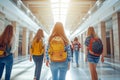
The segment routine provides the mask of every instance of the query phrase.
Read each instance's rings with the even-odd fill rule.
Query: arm
[[[90,40],[90,37],[87,37],[84,44],[85,44],[85,60],[87,63],[87,57],[89,49],[88,48]]]
[[[42,50],[43,52],[43,61],[45,64],[46,57],[45,59],[46,52],[45,54],[46,49],[45,51],[45,45],[44,45]]]
[[[71,50],[70,45],[68,45],[65,47],[65,51],[67,52],[67,59],[69,63],[71,60]]]
[[[46,54],[45,53],[45,41],[46,40],[42,39],[43,44],[42,49],[42,53]]]
[[[103,64],[104,60],[104,54],[102,52],[101,57],[101,61]]]
[[[68,66],[68,71],[70,68],[70,62],[72,58],[71,54],[71,50],[70,45],[67,45],[65,48],[66,52],[67,50],[67,54]]]
[[[30,56],[29,60],[32,61],[32,45],[30,45]]]
[[[81,42],[78,43],[80,49],[82,47],[80,43]]]
[[[48,56],[49,45],[47,45],[46,52],[46,66],[50,67],[49,66],[49,54]]]
[[[89,47],[85,46],[85,62],[87,62],[87,58],[88,52],[88,48]]]

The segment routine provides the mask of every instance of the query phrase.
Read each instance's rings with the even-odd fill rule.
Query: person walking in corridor
[[[79,56],[79,51],[81,47],[80,41],[79,43],[77,36],[76,38],[75,36],[73,43],[73,50],[75,55],[76,67],[79,67],[79,62],[78,64]]]
[[[15,45],[16,40],[15,42],[16,38],[14,33],[14,29],[12,25],[7,25],[4,30],[3,32],[0,36],[0,80],[2,80],[2,76],[4,68],[6,69],[5,72],[5,80],[10,80],[11,73],[13,64],[13,52],[14,54],[16,48]]]
[[[30,61],[32,61],[32,57],[35,64],[35,67],[34,80],[40,80],[41,70],[43,61],[44,53],[45,49],[44,51],[44,42],[43,38],[44,38],[43,30],[41,29],[39,29],[36,34],[32,42],[32,44],[30,50]]]
[[[69,45],[69,40],[68,40],[64,31],[64,28],[62,23],[60,22],[56,22],[56,23],[53,29],[52,33],[49,38],[48,44],[46,52],[46,57],[47,61],[46,62],[46,66],[49,66],[50,63],[50,67],[52,74],[52,80],[65,80],[67,70],[70,68],[71,52],[70,43]]]
[[[72,61],[73,63],[73,41],[71,41],[71,46],[70,44],[71,51]]]
[[[91,73],[91,80],[98,80],[98,74],[97,76],[96,66],[100,58],[100,54],[101,56],[101,61],[104,62],[104,57],[102,51],[103,51],[103,47],[102,42],[98,36],[97,36],[93,27],[92,26],[88,28],[87,37],[85,41],[86,49],[86,61],[88,61],[90,73]]]

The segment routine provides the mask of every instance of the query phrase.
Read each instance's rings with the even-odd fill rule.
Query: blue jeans
[[[5,67],[6,68],[5,72],[6,70],[5,75],[5,80],[10,80],[11,73],[13,64],[13,55],[11,54],[5,57],[0,58],[0,80],[2,79],[2,76],[4,68]]]
[[[37,56],[33,55],[33,59],[35,64],[35,71],[34,75],[36,79],[36,80],[40,80],[41,71],[43,60],[43,55]]]
[[[79,51],[75,51],[74,49],[75,56],[75,60],[77,65],[78,65],[79,55]]]
[[[50,63],[50,67],[52,74],[52,80],[65,80],[67,69],[68,71],[68,61],[64,61],[66,62],[52,62]]]

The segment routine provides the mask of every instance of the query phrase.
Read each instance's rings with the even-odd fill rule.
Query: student
[[[12,25],[7,25],[5,28],[5,29],[2,34],[1,36],[0,34],[0,80],[2,80],[2,76],[4,68],[6,69],[5,72],[5,80],[10,80],[11,73],[13,64],[13,53],[14,53],[16,48],[15,45],[15,39],[16,41],[15,37],[14,30]]]
[[[72,61],[73,63],[73,41],[71,41],[71,46],[70,44],[71,51]]]
[[[75,36],[73,43],[73,50],[75,55],[76,67],[79,67],[79,62],[78,64],[79,56],[79,51],[81,47],[80,41],[79,43],[77,36],[76,38]]]
[[[67,38],[65,33],[64,30],[63,24],[61,22],[57,22],[54,27],[52,33],[49,38],[48,44],[46,52],[46,57],[47,61],[46,62],[46,66],[49,66],[50,63],[50,67],[52,74],[52,80],[65,80],[67,70],[69,69],[70,65],[71,55],[71,51],[69,41]]]
[[[98,77],[96,69],[97,64],[100,58],[100,54],[95,53],[92,51],[91,50],[91,42],[92,44],[91,40],[94,38],[95,39],[99,39],[95,32],[93,27],[89,27],[88,29],[86,41],[85,39],[86,51],[87,49],[86,53],[87,51],[86,56],[86,60],[88,61],[90,73],[91,73],[91,80],[98,80]],[[104,57],[102,52],[101,54],[101,58],[102,56],[101,61],[104,62]],[[100,46],[100,45],[99,44],[99,46]],[[93,47],[93,46],[92,45],[92,47]]]
[[[43,39],[44,37],[43,30],[41,29],[39,29],[36,34],[32,42],[32,43],[30,51],[30,61],[32,61],[32,57],[35,64],[35,67],[34,80],[40,80],[41,70],[43,61],[44,53],[44,43]]]

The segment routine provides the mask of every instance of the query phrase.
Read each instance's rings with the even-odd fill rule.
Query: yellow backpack
[[[42,55],[44,53],[44,49],[43,42],[41,39],[39,42],[36,42],[36,41],[32,43],[30,51],[32,55]]]
[[[53,38],[52,38],[50,42],[50,47],[48,51],[50,58],[51,61],[56,62],[61,62],[65,61],[67,57],[67,53],[65,51],[65,46],[64,42],[62,38],[58,36],[57,36]]]
[[[5,46],[1,44],[0,45],[0,56],[3,56],[6,49],[6,46]]]

